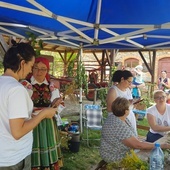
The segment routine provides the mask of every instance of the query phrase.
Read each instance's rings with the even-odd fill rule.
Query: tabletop
[[[137,150],[136,153],[139,158],[145,161],[149,162],[150,150]],[[156,143],[160,143],[161,144],[166,143],[170,143],[170,133],[167,134],[163,137],[156,141]],[[164,168],[164,170],[169,170],[170,169],[170,165],[166,165]]]

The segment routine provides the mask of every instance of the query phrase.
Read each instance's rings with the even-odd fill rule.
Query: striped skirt
[[[60,145],[60,137],[57,125],[56,119],[54,118],[52,119],[44,119],[33,131],[33,147],[31,157],[32,169],[49,169],[51,170],[56,169],[55,166],[58,166],[58,164],[62,165],[62,155]]]

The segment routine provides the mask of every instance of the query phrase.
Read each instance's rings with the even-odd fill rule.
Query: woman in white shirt
[[[131,86],[133,80],[133,76],[131,72],[127,70],[117,70],[113,75],[112,80],[115,84],[111,87],[110,88],[108,92],[106,100],[107,104],[107,107],[108,115],[112,114],[111,106],[113,101],[118,97],[123,97],[129,100],[131,103],[132,104],[133,99],[131,91],[129,87]],[[136,123],[136,119],[134,114],[132,110],[133,106],[131,104],[130,111],[130,112],[127,118],[128,118],[132,125],[137,135]]]
[[[150,107],[146,110],[147,115],[147,119],[150,126],[150,129],[147,135],[146,141],[150,142],[154,142],[165,135],[169,130],[170,132],[170,105],[166,103],[166,99],[167,97],[165,92],[161,90],[157,90],[155,91],[154,92],[154,100],[156,104]]]
[[[19,80],[24,79],[32,70],[34,64],[35,58],[35,53],[33,48],[29,44],[23,43],[19,43],[13,42],[14,45],[7,51],[4,57],[3,63],[4,69],[4,74],[0,78],[0,130],[1,128],[0,135],[0,170],[31,170],[31,157],[32,145],[33,141],[32,130],[45,118],[52,118],[56,112],[56,109],[52,108],[47,108],[40,112],[40,114],[32,118],[31,119],[31,115],[33,110],[33,104],[26,90],[19,82]]]

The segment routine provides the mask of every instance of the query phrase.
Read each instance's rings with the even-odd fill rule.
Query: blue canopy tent
[[[170,6],[170,1],[166,0],[162,1],[158,0],[140,0],[136,1],[132,0],[90,0],[86,1],[72,0],[52,0],[48,1],[42,0],[2,0],[0,3],[0,33],[5,34],[18,36],[22,38],[29,36],[25,32],[32,32],[40,39],[49,43],[55,43],[59,45],[69,46],[73,48],[79,48],[81,43],[84,49],[100,48],[101,49],[128,49],[126,50],[169,48],[170,18],[169,12]]]
[[[16,0],[2,0],[0,3],[0,35],[16,36],[22,39],[28,38],[27,32],[32,32],[38,39],[42,39],[44,42],[69,47],[76,49],[111,49],[134,50],[146,50],[169,49],[170,43],[170,16],[169,14],[170,4],[169,0],[160,1],[162,0],[117,0],[86,0],[82,1],[78,0]],[[80,103],[80,117],[82,112],[82,106]],[[1,43],[3,43],[3,38],[0,36]]]

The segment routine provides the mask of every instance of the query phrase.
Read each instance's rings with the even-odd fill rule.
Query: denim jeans
[[[31,170],[31,155],[28,156],[24,159],[15,165],[6,167],[0,167],[0,170]],[[10,157],[9,159],[11,159]]]
[[[157,133],[158,134],[151,133],[150,130],[147,134],[146,139],[147,142],[152,142],[152,143],[161,138],[162,136],[163,138],[163,136]]]

